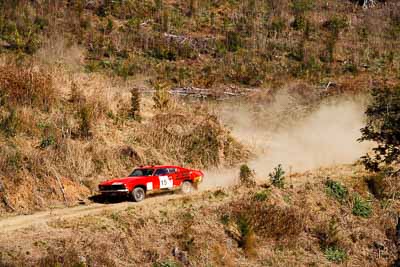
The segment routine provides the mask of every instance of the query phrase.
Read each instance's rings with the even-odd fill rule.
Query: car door
[[[160,188],[159,180],[158,176],[155,176],[155,170],[152,175],[148,177],[146,185],[148,191],[159,190]]]
[[[159,189],[163,190],[168,189],[172,189],[173,187],[173,180],[171,176],[169,174],[169,169],[167,168],[160,168],[158,169],[157,169],[154,175],[158,178],[158,181]]]
[[[183,168],[179,168],[176,173],[175,176],[175,184],[178,186],[180,186],[184,180],[186,180],[190,179],[190,174],[188,170]]]
[[[180,186],[181,182],[177,179],[178,173],[178,172],[177,168],[168,168],[169,170],[169,176],[171,180],[172,178],[173,183],[173,187],[175,187]]]

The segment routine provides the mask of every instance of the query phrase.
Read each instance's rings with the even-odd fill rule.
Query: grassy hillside
[[[365,9],[350,1],[288,0],[248,1],[135,1],[20,1],[0,1],[0,170],[2,197],[0,210],[4,212],[28,210],[46,207],[62,202],[67,203],[88,195],[98,181],[107,177],[124,175],[135,164],[174,163],[206,168],[212,166],[233,165],[248,159],[250,153],[230,136],[229,132],[200,104],[188,105],[181,101],[169,97],[168,89],[192,86],[218,91],[246,87],[261,93],[248,99],[269,105],[272,92],[288,86],[307,103],[334,94],[365,91],[379,83],[395,83],[399,79],[400,9],[398,1],[390,1]],[[141,97],[139,90],[156,90],[154,97]],[[67,185],[75,189],[62,191]]]
[[[86,72],[100,72],[127,78],[143,74],[154,79],[166,81],[175,86],[188,86],[211,87],[233,84],[244,86],[278,86],[289,80],[301,80],[316,84],[336,83],[362,75],[365,80],[395,79],[399,76],[398,52],[400,30],[399,5],[397,1],[388,1],[369,9],[363,9],[352,1],[288,0],[275,0],[261,1],[253,0],[239,1],[199,0],[183,1],[150,0],[140,1],[48,1],[1,1],[0,29],[3,53],[17,53],[20,59],[39,53],[45,59],[49,61],[61,44],[67,47],[78,45],[83,51],[84,59],[82,63]],[[357,85],[353,86],[345,89],[358,90]]]
[[[399,84],[400,75],[400,2],[395,0],[380,1],[366,9],[351,0],[92,0],[45,1],[32,0],[0,1],[0,217],[74,204],[93,194],[99,180],[126,175],[135,166],[142,164],[178,164],[196,168],[229,167],[239,170],[238,165],[252,159],[254,152],[265,148],[248,147],[238,142],[218,117],[221,97],[244,94],[243,99],[253,112],[235,121],[245,120],[245,132],[251,132],[253,123],[271,132],[292,122],[299,122],[326,98],[347,95],[358,99],[375,86]],[[248,180],[246,185],[200,192],[190,196],[157,201],[155,207],[145,204],[119,212],[112,212],[69,220],[53,220],[49,225],[0,234],[0,266],[299,266],[391,266],[399,257],[399,234],[396,229],[399,212],[399,176],[372,175],[357,164],[287,175],[284,187],[278,178],[274,185],[261,176],[261,185]],[[171,92],[195,87],[199,99],[175,97]],[[225,111],[236,114],[240,102],[233,99]],[[323,118],[319,129],[331,123]],[[346,116],[346,110],[336,115]],[[302,130],[307,136],[309,128]]]
[[[55,266],[59,264],[64,266],[267,266],[389,266],[397,257],[395,225],[396,221],[392,214],[399,209],[399,202],[372,199],[363,180],[368,175],[356,166],[344,166],[288,176],[285,190],[271,186],[269,182],[251,188],[237,187],[203,192],[190,197],[175,198],[170,200],[132,207],[124,211],[104,213],[100,216],[88,216],[78,219],[54,221],[47,226],[40,226],[17,232],[4,234],[0,242],[0,262],[6,266]],[[290,180],[303,181],[301,185],[290,188]]]
[[[67,204],[88,196],[100,180],[112,177],[123,177],[129,173],[134,166],[152,164],[178,164],[201,168],[215,166],[230,166],[246,160],[249,156],[249,152],[231,136],[228,130],[223,127],[215,116],[211,115],[202,105],[188,106],[183,102],[169,97],[166,91],[160,90],[152,99],[148,97],[141,98],[135,90],[129,92],[128,85],[109,84],[109,79],[84,74],[71,78],[67,77],[64,71],[57,74],[30,66],[7,65],[0,67],[0,84],[3,88],[0,126],[0,175],[2,182],[2,199],[0,206],[2,211],[27,211],[59,204],[63,202]],[[70,87],[64,92],[65,86]]]

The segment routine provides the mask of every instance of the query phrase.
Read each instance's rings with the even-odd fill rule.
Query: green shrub
[[[161,60],[165,60],[174,61],[177,59],[177,52],[169,48],[157,47],[154,48],[148,51],[147,52],[148,55],[157,59]]]
[[[393,14],[389,17],[391,18],[390,25],[388,31],[390,36],[394,39],[399,39],[400,33],[400,14],[393,12]]]
[[[372,207],[370,203],[369,202],[358,195],[357,194],[354,198],[353,203],[353,207],[352,212],[354,215],[366,218],[370,217],[372,213]]]
[[[77,84],[73,81],[72,80],[71,87],[68,101],[74,104],[82,104],[85,100],[85,98],[82,92],[82,90],[80,90]]]
[[[322,51],[320,58],[321,61],[327,63],[332,63],[334,60],[334,53],[336,45],[337,39],[336,37],[332,36],[330,36],[326,41],[326,47],[324,51]]]
[[[379,173],[376,175],[371,176],[365,179],[369,190],[376,198],[383,198],[384,196],[384,179],[385,175],[383,173]]]
[[[4,134],[7,137],[12,137],[16,135],[18,128],[20,124],[20,121],[15,110],[13,109],[11,109],[9,113],[5,118],[0,121],[0,129]]]
[[[207,116],[204,120],[197,125],[192,132],[189,138],[185,138],[185,140],[183,140],[185,149],[184,154],[184,162],[195,164],[198,166],[218,166],[221,162],[221,152],[224,151],[224,157],[226,158],[230,157],[230,153],[229,148],[226,147],[225,144],[220,141],[223,133],[221,126],[216,116]]]
[[[276,167],[275,167],[273,172],[269,174],[269,177],[272,183],[275,187],[282,188],[284,187],[284,182],[285,176],[284,178],[285,173],[283,169],[281,164],[280,164]]]
[[[292,2],[291,7],[294,14],[302,14],[310,10],[314,7],[314,0],[292,0]]]
[[[0,28],[0,37],[9,43],[8,48],[14,50],[28,54],[33,54],[40,48],[41,42],[39,36],[40,36],[39,32],[45,27],[43,20],[37,20],[38,24],[36,24],[28,18],[21,20],[17,23],[12,19],[3,21],[4,27]]]
[[[305,29],[308,22],[307,21],[305,17],[301,16],[296,16],[294,21],[292,22],[290,26],[294,29],[297,30],[301,30]]]
[[[328,222],[330,223],[324,223],[320,225],[317,226],[316,230],[316,234],[319,240],[320,246],[323,250],[325,250],[330,247],[339,247],[339,240],[340,242],[339,233],[339,229],[338,220],[334,217]]]
[[[324,62],[328,62],[329,63],[334,61],[334,53],[335,47],[339,37],[340,32],[346,28],[348,27],[347,18],[343,17],[334,16],[328,20],[323,24],[323,27],[327,29],[330,33],[330,34],[326,41],[326,49],[321,56],[321,60]]]
[[[239,50],[242,46],[242,42],[239,33],[236,31],[228,31],[226,34],[225,44],[228,51],[233,52],[235,52]]]
[[[288,56],[292,59],[298,61],[303,62],[305,58],[305,43],[304,38],[298,45],[297,47],[292,48]]]
[[[298,206],[288,205],[272,205],[267,201],[260,201],[239,199],[237,202],[229,203],[229,207],[232,211],[231,213],[231,218],[233,218],[242,225],[243,229],[239,232],[239,226],[237,232],[246,233],[248,228],[251,228],[258,235],[264,237],[278,239],[286,238],[295,239],[304,231],[306,223],[305,218],[307,217],[308,211],[304,208],[299,208]],[[245,223],[249,224],[247,227]]]
[[[326,192],[341,202],[344,202],[348,197],[348,192],[347,188],[340,183],[339,182],[328,179],[325,183]]]
[[[138,89],[137,88],[133,88],[131,91],[131,107],[129,111],[129,117],[139,122],[141,121],[140,108],[140,94]]]
[[[220,218],[222,224],[226,225],[228,224],[230,220],[230,216],[227,214],[223,214]]]
[[[255,181],[253,180],[254,176],[254,172],[245,164],[242,164],[240,168],[239,178],[241,186],[242,185],[249,186],[253,186],[255,185]]]
[[[23,176],[17,174],[23,169],[25,161],[24,156],[15,146],[14,144],[10,144],[8,145],[1,145],[0,154],[0,174],[4,175],[5,174],[9,176],[9,178],[16,182],[20,180]],[[1,183],[2,183],[0,178],[0,187],[2,186]],[[1,187],[0,190],[1,191]],[[1,196],[1,192],[0,193]]]
[[[346,18],[344,17],[333,16],[333,17],[328,20],[324,22],[323,27],[330,31],[333,35],[337,38],[340,32],[348,27],[348,23]]]
[[[252,256],[250,255],[255,255],[255,249],[256,243],[254,229],[252,223],[250,219],[244,216],[239,216],[237,219],[236,223],[240,234],[238,242],[239,247],[243,248],[247,255]]]
[[[397,164],[400,160],[400,111],[400,84],[393,87],[389,86],[377,87],[372,90],[372,100],[365,113],[367,117],[367,122],[365,127],[361,129],[362,136],[358,141],[372,141],[377,144],[376,147],[372,148],[372,152],[365,155],[362,158],[363,163],[367,169],[376,172],[380,171],[382,168]]]
[[[271,24],[268,26],[267,26],[269,34],[269,36],[273,36],[273,35],[277,36],[283,32],[286,28],[286,20],[280,17],[276,17],[278,18],[273,18]]]
[[[217,190],[213,192],[213,196],[216,198],[223,198],[229,195],[222,189],[217,189]]]
[[[164,261],[162,262],[158,262],[153,264],[153,267],[179,267],[182,265],[175,263],[177,262],[171,261]]]
[[[259,201],[266,201],[264,200],[268,199],[269,195],[270,195],[270,191],[266,190],[261,190],[263,191],[256,192],[253,197],[254,200]]]
[[[158,82],[154,84],[154,86],[155,92],[153,96],[154,106],[154,108],[161,110],[164,110],[168,108],[170,100],[170,95],[168,91],[168,85],[164,83],[158,83]]]
[[[262,59],[258,57],[253,53],[247,51],[241,50],[230,57],[226,57],[224,62],[225,66],[220,69],[225,71],[221,75],[225,76],[226,82],[235,82],[251,86],[260,86],[263,82],[266,76],[265,63]]]
[[[347,63],[343,66],[343,72],[346,73],[356,74],[358,72],[358,68],[357,66],[354,62],[350,61],[349,62],[345,62]]]
[[[193,252],[195,248],[195,236],[192,227],[195,221],[195,217],[190,211],[186,211],[181,214],[181,227],[182,227],[177,236],[179,240],[179,247],[183,250],[188,252],[189,253]]]
[[[56,144],[56,140],[55,137],[50,135],[51,136],[48,136],[43,139],[42,140],[39,146],[40,148],[44,149],[55,144]]]
[[[6,169],[6,173],[11,173],[16,172],[23,167],[23,158],[20,152],[16,150],[11,150],[13,151],[8,151],[8,152],[5,157],[6,161],[5,160],[6,164],[5,169]]]
[[[79,121],[79,136],[82,138],[88,138],[92,137],[92,123],[93,115],[91,110],[89,106],[85,104],[80,108],[80,109],[78,113]]]
[[[335,247],[329,247],[325,249],[324,253],[327,260],[332,261],[330,262],[340,263],[344,262],[347,258],[347,252],[342,249]]]
[[[227,48],[225,44],[225,40],[216,40],[215,45],[215,50],[214,57],[220,57],[224,56],[227,52]]]

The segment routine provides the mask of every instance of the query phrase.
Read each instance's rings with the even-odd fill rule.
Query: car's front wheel
[[[182,193],[187,194],[191,193],[193,190],[194,189],[192,183],[189,181],[184,181],[181,186],[181,189]]]
[[[140,201],[144,200],[145,196],[145,191],[144,189],[140,187],[136,187],[132,192],[132,196],[134,201],[136,202],[140,202]]]

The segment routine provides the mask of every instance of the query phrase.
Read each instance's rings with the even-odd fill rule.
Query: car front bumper
[[[100,193],[105,194],[125,194],[129,193],[129,190],[127,189],[120,189],[116,190],[100,190]]]

